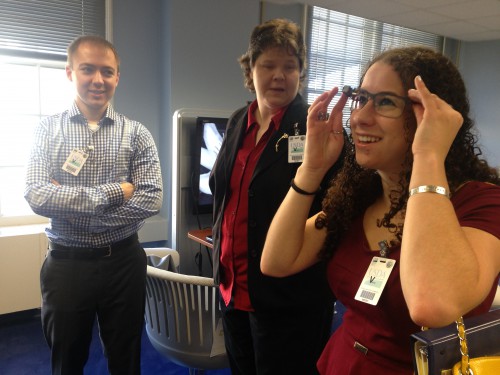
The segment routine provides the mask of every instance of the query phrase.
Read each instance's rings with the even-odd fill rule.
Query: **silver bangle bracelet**
[[[442,195],[448,197],[446,198],[450,198],[450,194],[448,190],[445,188],[441,186],[431,185],[422,185],[417,187],[413,188],[409,191],[409,195],[410,197],[416,194],[423,193],[434,193]]]

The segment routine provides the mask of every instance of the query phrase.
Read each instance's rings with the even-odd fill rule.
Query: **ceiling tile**
[[[500,0],[300,0],[267,0],[272,3],[286,4],[297,3],[301,2],[310,5],[315,5],[353,15],[437,34],[465,41],[495,40],[500,38]]]

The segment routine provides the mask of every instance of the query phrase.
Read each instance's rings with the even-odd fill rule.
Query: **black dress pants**
[[[146,264],[146,255],[138,241],[113,251],[112,256],[95,259],[57,259],[49,253],[44,262],[41,272],[42,306],[42,325],[45,337],[51,351],[52,375],[82,375],[88,356],[94,322],[97,317],[101,341],[108,361],[108,368],[111,375],[131,374],[140,375],[140,361],[141,339],[144,320]]]
[[[238,310],[229,307],[223,308],[223,320],[225,343],[231,367],[232,375],[311,375],[318,374],[316,363],[330,335],[333,313],[333,308],[325,302],[325,308],[318,308],[314,310],[301,308],[296,310],[291,309],[268,312],[250,312]]]

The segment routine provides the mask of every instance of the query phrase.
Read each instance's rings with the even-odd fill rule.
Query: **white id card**
[[[288,136],[288,163],[302,163],[304,155],[305,139],[305,135],[300,135],[296,136]]]
[[[88,158],[89,154],[82,150],[78,149],[73,149],[65,162],[62,167],[63,170],[75,176],[77,176],[80,171]]]
[[[395,260],[381,257],[373,257],[366,273],[356,294],[355,299],[356,300],[373,305],[377,305],[381,295],[396,262]]]

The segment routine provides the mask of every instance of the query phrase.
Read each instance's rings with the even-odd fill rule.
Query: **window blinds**
[[[308,23],[308,82],[305,94],[307,102],[311,104],[318,95],[336,86],[341,88],[346,84],[357,88],[361,73],[365,65],[372,57],[376,53],[390,47],[414,45],[426,45],[438,51],[442,51],[443,37],[415,30],[358,17],[314,6],[310,9]]]
[[[105,0],[1,0],[0,5],[0,54],[16,56],[65,60],[67,46],[73,39],[83,34],[104,35],[105,31]]]

